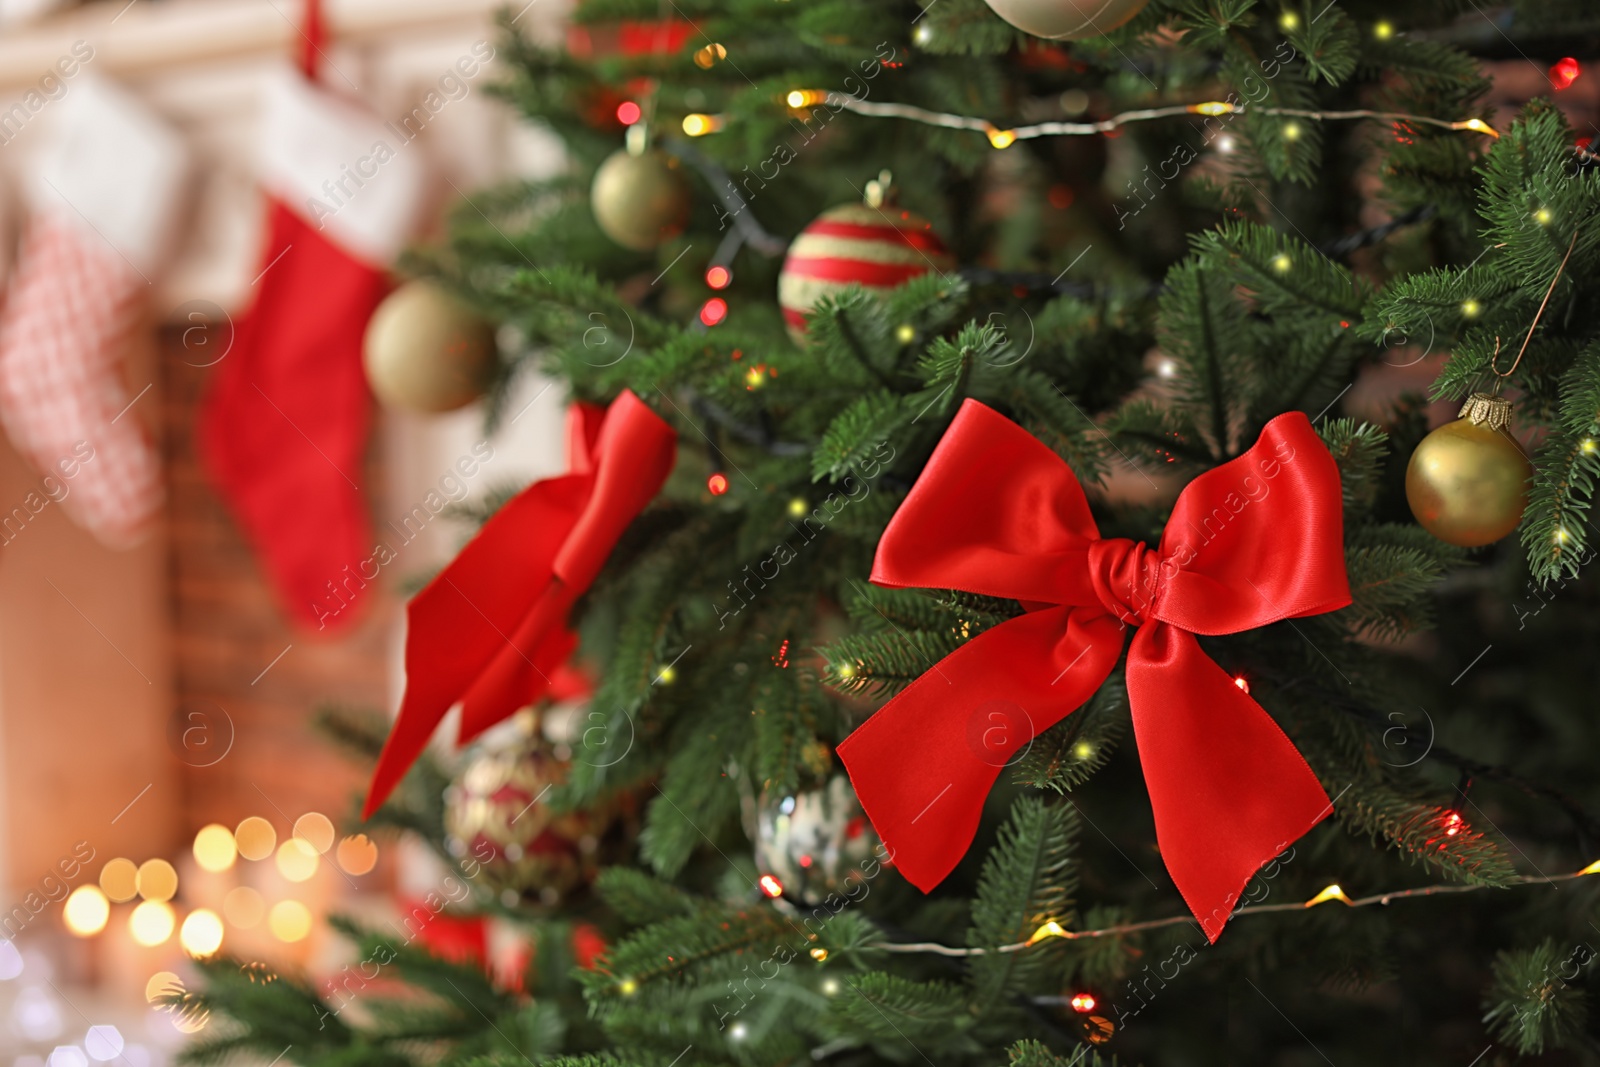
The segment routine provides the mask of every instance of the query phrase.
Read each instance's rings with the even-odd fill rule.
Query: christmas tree
[[[532,962],[512,979],[349,923],[362,976],[317,983],[210,961],[208,986],[173,1001],[216,1020],[186,1055],[198,1065],[249,1052],[310,1067],[535,1062],[571,1065],[1438,1063],[1596,1062],[1600,1044],[1586,1005],[1595,951],[1600,796],[1588,767],[1600,730],[1586,706],[1591,504],[1600,458],[1600,328],[1583,310],[1600,267],[1600,187],[1590,143],[1547,98],[1496,115],[1481,62],[1509,48],[1543,68],[1597,22],[1585,5],[1524,2],[1512,9],[1218,0],[995,0],[586,1],[563,48],[534,44],[506,16],[504,97],[564,142],[569,166],[551,178],[475,193],[456,210],[449,240],[412,264],[517,336],[490,402],[494,422],[524,373],[552,375],[576,402],[573,474],[481,507],[479,539],[412,604],[407,705],[384,756],[373,821],[422,836],[471,888],[459,905],[525,930]],[[459,698],[470,734],[533,705],[458,771],[419,751],[440,714]],[[359,754],[377,757],[386,727],[341,714],[329,726]],[[1439,367],[1427,398],[1384,373],[1427,359]],[[1464,418],[1428,433],[1427,400],[1475,398]]]

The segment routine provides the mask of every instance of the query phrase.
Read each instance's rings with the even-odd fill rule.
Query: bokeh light
[[[135,941],[144,947],[153,947],[162,944],[172,935],[175,924],[175,916],[172,907],[164,901],[144,900],[131,912],[129,919],[129,929]]]
[[[234,864],[237,854],[237,848],[233,834],[228,828],[219,824],[210,824],[198,831],[193,842],[193,854],[199,866],[208,872],[221,872],[230,869]]]
[[[110,1061],[120,1056],[124,1050],[125,1042],[120,1032],[115,1026],[103,1024],[91,1026],[86,1033],[84,1047],[90,1058],[102,1062]]]
[[[181,979],[176,973],[169,971],[158,971],[146,982],[145,993],[148,1002],[154,1003],[160,997],[185,990]]]
[[[335,838],[335,829],[330,819],[321,813],[310,812],[301,816],[294,825],[294,836],[310,845],[319,854],[325,854],[333,845]]]
[[[264,859],[271,855],[276,845],[276,833],[269,821],[252,815],[240,822],[234,833],[239,855],[246,860],[257,861]]]
[[[340,843],[336,853],[337,865],[349,875],[358,876],[367,874],[376,866],[378,855],[377,845],[364,834],[357,834],[345,837]]]
[[[132,900],[137,894],[137,867],[130,859],[119,857],[109,861],[103,866],[99,878],[99,885],[109,900],[115,903],[122,903]]]
[[[224,933],[222,920],[215,912],[201,908],[192,912],[185,918],[180,931],[180,942],[187,953],[197,959],[213,955],[221,946]]]
[[[138,869],[136,880],[138,895],[146,901],[162,902],[170,901],[177,892],[178,882],[177,872],[171,864],[163,859],[151,859],[142,864]]]
[[[278,940],[288,943],[298,942],[308,936],[312,923],[311,913],[303,903],[295,900],[283,900],[274,905],[269,914],[268,923],[272,933]]]
[[[318,854],[314,848],[301,838],[295,837],[286,840],[279,846],[276,857],[276,866],[283,877],[292,882],[303,882],[308,880],[315,874],[319,864]]]
[[[110,908],[106,895],[95,885],[85,884],[74,889],[65,902],[63,913],[67,927],[75,936],[86,937],[94,936],[103,930],[109,918]]]

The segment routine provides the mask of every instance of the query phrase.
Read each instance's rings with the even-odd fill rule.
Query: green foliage
[[[1549,1048],[1568,1048],[1583,1031],[1589,1014],[1581,981],[1594,962],[1594,952],[1586,946],[1561,945],[1549,938],[1530,949],[1502,951],[1495,959],[1492,984],[1484,1000],[1484,1021],[1499,1042],[1524,1055],[1537,1055]]]
[[[1077,810],[1070,801],[1050,803],[1038,797],[1022,797],[1014,803],[1010,821],[1002,828],[997,843],[986,859],[972,907],[972,924],[966,943],[991,949],[1028,940],[1039,927],[1052,920],[1071,930],[1076,924],[1074,901],[1077,884],[1074,853],[1078,828]],[[968,981],[981,1014],[995,1010],[1005,996],[1042,988],[1053,971],[1058,971],[1062,942],[1052,938],[1020,951],[976,956],[969,961]]]

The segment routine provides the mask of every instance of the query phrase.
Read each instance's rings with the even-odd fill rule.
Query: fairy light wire
[[[1395,890],[1351,899],[1335,883],[1305,902],[1248,905],[1231,912],[1230,920],[1253,914],[1301,912],[1323,903],[1336,900],[1351,908],[1385,905],[1397,900],[1473,892],[1524,885],[1548,885],[1570,881],[1600,872],[1600,860],[1577,872],[1555,875],[1520,875],[1503,885],[1469,884],[1437,884],[1402,890]],[[1054,938],[1080,940],[1122,935],[1186,924],[1194,924],[1194,917],[1186,914],[1086,930],[1069,930],[1052,920],[1040,926],[1028,940],[994,947],[959,947],[930,942],[876,942],[862,947],[896,953],[937,955],[948,957],[970,957],[1020,952],[1042,941]]]
[[[863,100],[846,93],[817,90],[793,90],[785,100],[792,109],[822,104],[870,117],[899,118],[939,127],[983,132],[993,140],[999,136],[1009,145],[1012,141],[1054,136],[1081,136],[1109,133],[1127,124],[1190,115],[1213,117],[1251,113],[1325,121],[1353,119],[1377,119],[1427,125],[1449,130],[1478,132],[1498,139],[1498,130],[1477,117],[1456,121],[1404,113],[1363,109],[1331,111],[1276,107],[1254,107],[1218,101],[1130,110],[1093,122],[1053,121],[1009,128],[998,127],[987,120],[969,116],[933,111],[912,105]]]

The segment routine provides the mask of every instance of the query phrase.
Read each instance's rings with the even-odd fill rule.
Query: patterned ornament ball
[[[369,321],[364,338],[363,359],[367,378],[375,395],[386,406],[425,413],[436,413],[458,409],[482,395],[493,375],[497,359],[495,329],[452,293],[433,281],[417,280],[401,285],[380,304]]]
[[[820,901],[830,893],[840,891],[850,879],[867,877],[862,868],[875,859],[882,864],[880,841],[861,806],[845,773],[834,774],[822,787],[785,794],[763,793],[757,806],[756,861],[761,872],[777,878],[786,892],[806,901]]]
[[[615,822],[614,812],[596,809],[567,812],[554,811],[547,798],[549,788],[565,782],[570,769],[559,748],[524,720],[513,740],[472,753],[445,794],[446,847],[478,881],[498,893],[507,904],[521,898],[551,906],[590,883],[602,862],[602,841]]]
[[[880,207],[863,204],[846,204],[827,210],[801,232],[790,245],[779,279],[779,300],[790,335],[797,345],[804,345],[807,314],[819,299],[857,282],[869,290],[886,291],[932,270],[943,272],[954,268],[955,260],[926,219],[888,203]]]
[[[618,245],[637,251],[648,251],[682,232],[687,223],[690,209],[690,193],[678,160],[659,150],[648,149],[636,155],[620,149],[601,164],[595,175],[591,189],[591,206],[599,228]]]
[[[1481,547],[1503,538],[1517,528],[1528,501],[1528,487],[1533,471],[1527,456],[1509,430],[1511,406],[1505,399],[1480,393],[1469,398],[1458,419],[1434,429],[1419,443],[1408,464],[1405,484],[1407,499],[1416,520],[1433,536],[1458,547]]]
[[[1103,35],[1129,21],[1146,6],[1147,0],[985,0],[996,15],[1023,32],[1049,40],[1077,40]]]

